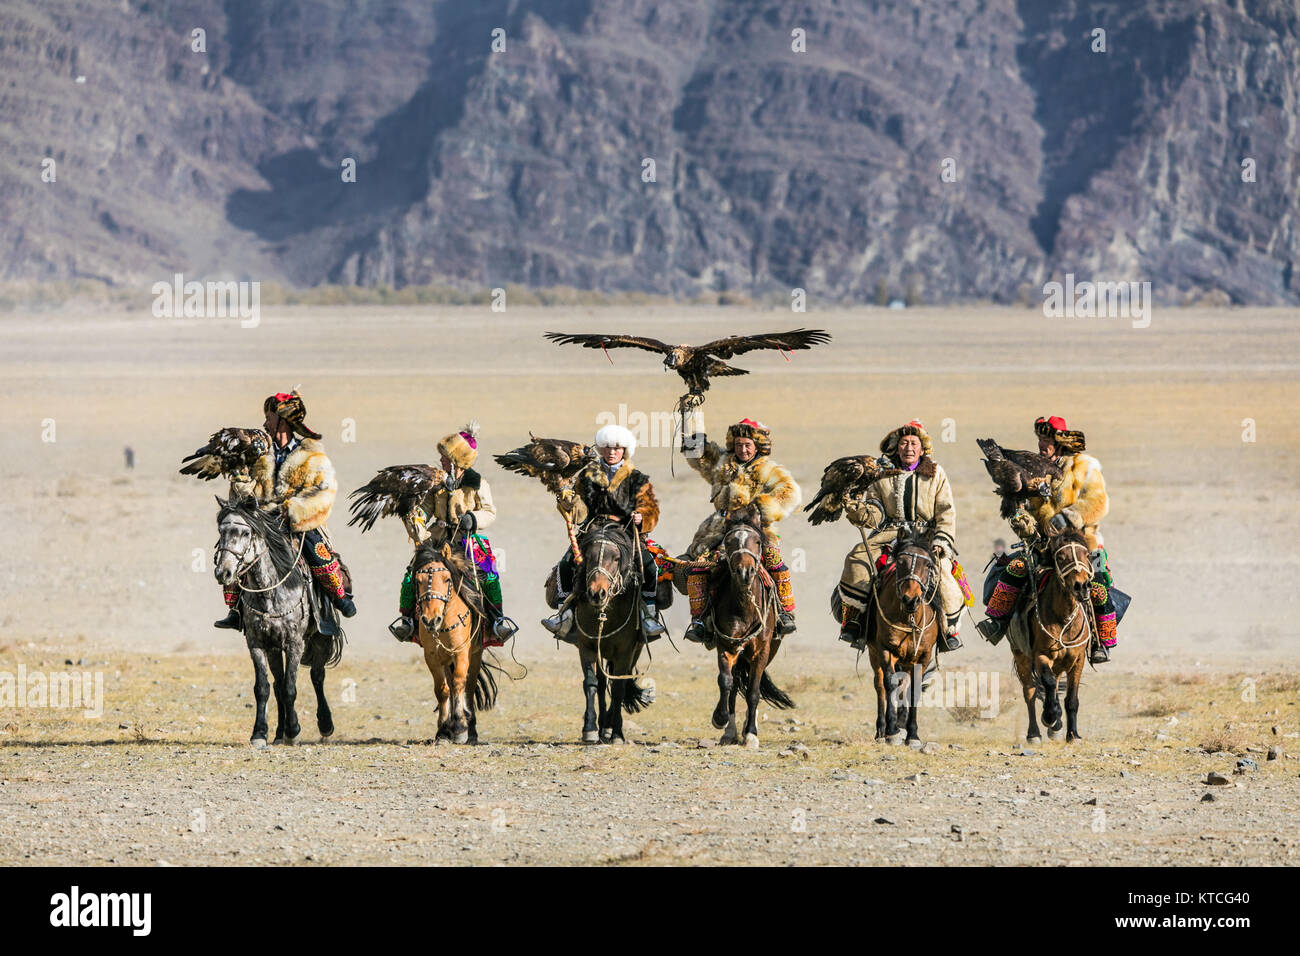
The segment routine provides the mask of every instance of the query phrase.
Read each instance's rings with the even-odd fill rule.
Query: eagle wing
[[[674,347],[654,338],[621,334],[608,335],[597,333],[584,333],[576,334],[549,332],[543,336],[547,339],[560,345],[575,344],[586,348],[599,349],[630,347],[665,354],[671,353]]]
[[[864,493],[872,482],[899,473],[899,469],[883,469],[876,458],[870,455],[840,457],[826,466],[817,495],[803,510],[809,514],[809,522],[815,525],[840,519],[848,500]]]
[[[207,444],[183,459],[179,474],[196,476],[204,480],[212,480],[219,477],[230,478],[249,471],[257,460],[271,450],[270,436],[262,429],[231,427],[225,427],[212,434]]]
[[[385,467],[367,484],[351,492],[349,508],[352,516],[348,522],[349,526],[359,524],[363,533],[369,531],[378,519],[396,514],[403,518],[408,517],[414,507],[428,495],[443,480],[445,472],[427,463]]]
[[[1052,479],[1062,477],[1063,471],[1051,458],[1033,452],[1003,448],[991,439],[977,439],[977,443],[985,457],[984,465],[995,485],[995,491],[1002,499],[1000,513],[1003,518],[1009,518],[1015,513],[1021,502],[1037,495],[1045,497],[1050,492]]]
[[[503,454],[494,456],[494,460],[505,470],[539,479],[552,493],[558,493],[595,458],[595,449],[579,442],[562,439],[537,438],[530,433],[530,442],[526,445]]]
[[[727,358],[754,350],[775,349],[786,351],[803,350],[829,341],[832,337],[828,332],[818,329],[807,329],[800,328],[792,331],[745,336],[734,336],[717,340],[699,347],[695,350],[722,358]]]

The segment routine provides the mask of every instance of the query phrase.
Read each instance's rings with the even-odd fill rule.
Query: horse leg
[[[900,676],[896,668],[896,659],[892,653],[885,651],[882,656],[886,694],[885,733],[886,742],[893,745],[903,743],[903,738],[899,728],[899,709]]]
[[[582,743],[587,744],[599,743],[599,725],[597,715],[598,676],[595,654],[581,646],[579,650],[583,676],[583,687],[585,698],[585,709],[582,736]]]
[[[875,728],[875,740],[886,738],[886,728],[887,696],[885,670],[879,651],[873,646],[869,652],[869,660],[873,675],[873,682],[877,698],[877,712]]]
[[[469,734],[466,694],[470,658],[467,638],[458,630],[450,635],[454,647],[460,647],[450,662],[452,691],[451,702],[451,719],[448,730],[454,744],[464,744],[468,742]]]
[[[910,701],[906,724],[906,741],[909,746],[920,747],[921,743],[918,730],[918,715],[922,693],[922,675],[929,662],[929,655],[925,655],[913,664],[910,682]]]
[[[714,727],[723,729],[723,734],[719,742],[724,745],[737,743],[739,738],[735,722],[735,701],[739,688],[735,682],[734,673],[734,666],[739,656],[739,652],[728,652],[718,648],[720,698],[712,720]]]
[[[466,693],[467,720],[468,726],[468,743],[473,744],[478,744],[477,725],[477,707],[474,697],[482,664],[482,644],[476,644],[471,647],[469,672],[467,676]]]
[[[325,679],[326,669],[324,663],[317,663],[310,668],[310,677],[317,700],[317,718],[318,727],[322,740],[327,739],[334,733],[334,728],[331,711],[325,693]]]
[[[284,656],[282,651],[274,647],[268,655],[268,661],[272,677],[274,693],[277,705],[277,724],[273,744],[284,744],[285,713],[284,698]]]
[[[609,719],[609,734],[604,738],[604,742],[611,744],[626,744],[623,729],[623,705],[627,686],[631,680],[616,679],[609,681],[610,701],[608,715]],[[615,669],[620,673],[629,672],[620,666]]]
[[[1037,694],[1037,682],[1032,670],[1032,660],[1013,653],[1018,677],[1022,685],[1022,691],[1028,713],[1028,727],[1026,737],[1026,743],[1033,744],[1041,744],[1041,731],[1038,723],[1035,702]]]
[[[602,742],[608,742],[612,735],[612,719],[608,701],[610,689],[606,673],[605,662],[597,652],[596,659],[596,668],[597,690],[596,694],[598,710],[597,714],[600,731],[598,739]]]
[[[285,672],[283,677],[284,695],[284,714],[286,722],[286,744],[293,746],[301,735],[301,728],[296,712],[297,680],[304,648],[302,641],[299,639],[290,643],[285,653]]]
[[[450,687],[444,662],[439,658],[436,642],[429,640],[423,642],[425,661],[434,683],[438,714],[435,738],[435,744],[448,739],[447,727],[449,715],[450,697]]]
[[[761,639],[751,646],[750,669],[751,678],[747,696],[747,712],[743,735],[744,746],[754,749],[759,748],[759,739],[757,731],[757,712],[761,697],[761,682],[768,660],[769,640]]]
[[[1042,712],[1043,722],[1047,725],[1050,739],[1057,739],[1062,728],[1062,719],[1060,703],[1057,696],[1057,679],[1053,672],[1051,659],[1044,654],[1039,654],[1035,661],[1035,673],[1042,697]]]
[[[1067,742],[1082,739],[1078,729],[1079,686],[1084,666],[1084,656],[1080,654],[1068,673],[1068,681],[1065,700],[1065,705],[1067,729],[1066,736]]]
[[[255,672],[254,692],[255,698],[255,721],[250,743],[256,747],[266,747],[268,730],[267,719],[267,708],[270,695],[270,689],[268,656],[264,648],[250,644],[249,649]]]

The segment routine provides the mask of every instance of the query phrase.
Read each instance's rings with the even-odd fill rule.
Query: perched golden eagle
[[[1002,499],[1000,513],[1003,519],[1011,518],[1022,502],[1035,496],[1050,498],[1052,481],[1063,476],[1062,468],[1050,458],[1034,452],[1001,448],[993,439],[977,439],[977,444],[985,456],[985,467],[996,486],[995,491]]]
[[[212,434],[207,444],[183,459],[179,474],[194,475],[204,480],[211,480],[219,477],[232,478],[237,475],[249,473],[259,459],[271,449],[271,438],[264,430],[252,428],[225,427]]]
[[[445,479],[446,472],[427,463],[385,467],[368,483],[350,493],[350,525],[360,524],[362,532],[369,531],[379,518],[396,515],[404,519],[408,517],[414,507]]]
[[[814,525],[837,520],[841,517],[848,500],[859,496],[865,492],[870,484],[880,479],[901,473],[900,469],[882,467],[877,459],[870,455],[840,457],[826,466],[818,493],[803,510],[809,514],[809,521]]]
[[[630,347],[664,354],[664,369],[676,371],[687,385],[688,393],[678,405],[682,410],[702,404],[712,376],[731,376],[748,374],[747,370],[736,368],[720,360],[755,350],[774,349],[784,352],[807,349],[830,340],[831,335],[823,330],[802,328],[785,332],[723,338],[700,346],[679,345],[673,346],[653,338],[629,335],[545,333],[547,339],[561,345],[575,344],[594,349]]]
[[[561,439],[537,438],[530,433],[530,442],[526,445],[503,454],[494,456],[494,460],[506,470],[540,479],[546,488],[554,494],[562,492],[587,465],[596,460],[595,449],[577,442]]]

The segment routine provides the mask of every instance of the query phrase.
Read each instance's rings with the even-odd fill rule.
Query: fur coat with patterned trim
[[[1050,520],[1057,514],[1063,514],[1072,528],[1082,531],[1090,549],[1095,551],[1105,545],[1097,526],[1108,513],[1109,503],[1101,464],[1091,455],[1078,453],[1061,459],[1064,477],[1053,482],[1051,499],[1034,499],[1027,509],[1038,523],[1040,532],[1046,535]]]
[[[952,492],[945,470],[925,454],[912,471],[879,479],[870,485],[866,494],[868,505],[858,521],[850,516],[850,521],[860,527],[877,528],[884,519],[932,522],[938,539],[943,539],[955,554],[955,511]],[[901,468],[900,464],[889,458],[882,458],[881,464],[890,468]]]
[[[687,457],[688,464],[711,484],[710,499],[718,513],[735,510],[757,502],[765,529],[780,521],[802,503],[801,489],[787,469],[765,456],[758,456],[745,463],[738,462],[732,453],[715,443],[704,440],[700,455]]]
[[[633,513],[641,514],[640,534],[649,535],[658,522],[661,511],[649,477],[635,468],[631,460],[626,457],[612,477],[607,476],[602,463],[594,462],[577,476],[571,493],[561,496],[556,505],[562,514],[570,514],[575,525],[581,526],[591,517],[601,515],[614,515],[620,518],[630,518]]]
[[[437,518],[454,527],[466,513],[473,515],[474,525],[470,533],[480,533],[495,521],[496,512],[489,485],[475,469],[465,469],[458,486],[450,490],[444,485],[437,487],[418,504],[430,519]],[[417,546],[428,540],[431,535],[427,529],[408,516],[403,519],[408,535]]]
[[[282,504],[293,531],[300,532],[318,529],[325,525],[330,514],[337,490],[337,482],[333,466],[320,441],[304,437],[286,457],[275,476],[272,499]]]

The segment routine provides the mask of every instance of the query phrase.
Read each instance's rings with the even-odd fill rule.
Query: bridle
[[[921,624],[916,623],[915,612],[909,612],[906,626],[889,620],[880,599],[879,591],[883,575],[877,576],[873,586],[876,607],[882,620],[893,630],[910,632],[914,640],[919,640],[921,635],[933,625],[937,616],[932,604],[938,585],[937,577],[934,573],[934,558],[920,546],[908,543],[896,551],[892,557],[895,570],[895,592],[900,604],[904,604],[903,586],[909,581],[915,581],[921,589]],[[918,575],[918,566],[924,569],[925,577]],[[930,610],[930,620],[925,619],[926,609]]]
[[[733,646],[742,646],[754,638],[761,630],[777,607],[778,595],[775,585],[762,562],[761,533],[751,525],[741,524],[730,529],[724,534],[720,544],[734,588],[738,587],[733,559],[747,555],[755,557],[760,587],[760,598],[756,600],[751,586],[744,589],[745,596],[756,615],[755,623],[739,636],[727,634],[718,629],[715,615],[710,612],[708,625],[715,637]],[[735,550],[728,550],[727,543],[732,538],[748,540],[749,536],[757,537],[760,543],[756,550],[752,550],[740,542]]]
[[[1075,596],[1066,581],[1066,575],[1081,569],[1090,574],[1092,568],[1086,546],[1076,541],[1069,541],[1052,550],[1053,573],[1063,588],[1070,593],[1073,600],[1074,608],[1065,622],[1061,624],[1055,634],[1042,620],[1039,611],[1040,602],[1037,597],[1037,588],[1034,589],[1033,607],[1032,611],[1034,619],[1040,629],[1046,634],[1064,651],[1085,644],[1092,637],[1088,626],[1083,627],[1080,636],[1069,643],[1064,642],[1063,638],[1081,612],[1084,604],[1088,604],[1091,614],[1091,601]],[[1061,556],[1067,552],[1070,554],[1068,566],[1062,567]],[[1080,552],[1084,555],[1083,561],[1076,557]]]
[[[639,562],[634,561],[628,570],[616,570],[612,572],[603,566],[608,553],[613,551],[618,559],[616,566],[621,563],[629,548],[606,533],[606,527],[592,529],[587,545],[594,539],[598,547],[594,562],[583,561],[587,566],[585,581],[590,582],[592,576],[596,574],[603,575],[609,582],[609,592],[606,600],[599,610],[603,613],[610,603],[627,589],[629,582],[634,581],[639,585],[640,576]]]
[[[301,556],[305,535],[299,535],[298,552],[289,568],[281,578],[273,584],[265,588],[253,588],[242,583],[242,578],[253,570],[261,559],[268,553],[269,547],[265,542],[261,533],[245,520],[249,533],[248,543],[238,551],[224,544],[225,535],[220,533],[219,522],[219,539],[213,555],[214,567],[218,562],[219,556],[223,553],[229,554],[237,559],[235,581],[243,592],[262,593],[277,589],[294,574]],[[251,551],[253,552],[251,561],[245,564],[245,557]],[[260,540],[261,548],[254,546]]]

